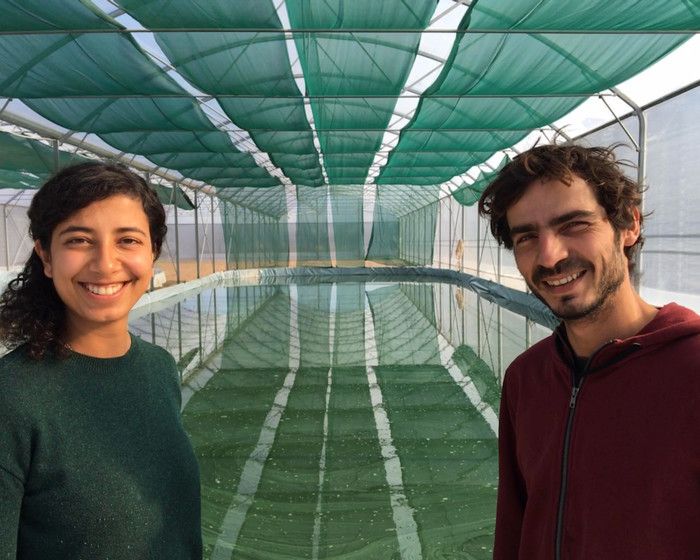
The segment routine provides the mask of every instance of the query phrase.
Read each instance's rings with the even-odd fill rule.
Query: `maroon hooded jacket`
[[[700,316],[676,304],[668,304],[636,337],[608,342],[591,357],[578,390],[573,386],[572,351],[560,333],[541,341],[516,359],[506,373],[500,411],[499,456],[499,483],[494,560],[675,560],[700,559]]]

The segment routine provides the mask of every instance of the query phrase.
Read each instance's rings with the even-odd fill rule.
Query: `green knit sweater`
[[[100,359],[72,353],[65,361],[48,358],[37,362],[28,357],[23,346],[0,359],[0,559],[45,560],[140,560],[145,559],[172,560],[201,558],[199,473],[196,459],[180,418],[180,393],[174,359],[165,351],[133,336],[129,352],[120,358]]]

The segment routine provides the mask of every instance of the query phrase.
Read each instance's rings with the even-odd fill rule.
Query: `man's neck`
[[[616,294],[606,304],[605,308],[592,319],[586,318],[574,321],[564,321],[569,341],[576,355],[582,357],[589,357],[606,342],[616,339],[625,339],[635,335],[653,318],[658,310],[640,298],[628,282],[625,282]]]

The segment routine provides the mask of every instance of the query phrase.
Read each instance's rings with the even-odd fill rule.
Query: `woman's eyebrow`
[[[59,231],[57,235],[63,235],[69,233],[77,233],[75,232],[93,234],[95,229],[84,226],[71,225]],[[139,233],[145,236],[146,234],[143,230],[137,227],[130,227],[122,227],[115,229],[116,233]]]
[[[78,232],[83,233],[91,233],[95,230],[84,226],[80,226],[72,225],[65,228],[58,232],[59,235],[63,235],[69,233],[74,233]]]

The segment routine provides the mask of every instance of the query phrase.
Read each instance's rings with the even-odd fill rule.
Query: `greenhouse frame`
[[[168,234],[148,292],[133,312],[132,331],[170,350],[180,367],[184,403],[215,383],[217,367],[254,369],[253,354],[274,356],[265,367],[350,367],[352,350],[381,365],[383,356],[396,367],[419,363],[397,357],[400,344],[415,344],[413,358],[444,366],[490,427],[504,370],[521,351],[546,336],[558,322],[528,290],[511,252],[498,245],[476,207],[480,196],[504,164],[536,144],[550,143],[613,146],[618,157],[630,163],[629,175],[647,187],[642,207],[648,215],[636,286],[643,298],[656,306],[674,300],[700,313],[700,195],[695,183],[700,175],[700,64],[700,3],[696,0],[352,0],[0,0],[0,289],[19,273],[33,248],[26,214],[34,192],[55,172],[73,163],[100,160],[122,163],[146,179],[167,209]],[[211,558],[228,558],[221,534],[235,542],[248,509],[220,514],[212,523],[224,527],[204,545]],[[392,513],[410,537],[396,545],[401,559],[422,558],[410,515],[399,508]],[[343,321],[371,323],[375,343],[367,332],[341,354]],[[317,514],[309,557],[332,558]],[[380,290],[395,277],[408,282],[389,297]],[[278,332],[267,332],[275,307],[284,308]],[[400,333],[394,341],[383,338],[380,317]],[[377,283],[378,289],[353,291],[351,282]],[[298,281],[281,302],[279,285]],[[302,322],[317,334],[292,335]],[[348,558],[369,558],[345,543]],[[428,324],[438,333],[429,341],[421,339]],[[326,318],[314,315],[323,305],[332,310]],[[258,441],[257,454],[275,453]],[[426,290],[429,281],[442,282],[432,293]],[[470,382],[464,371],[482,372]]]

